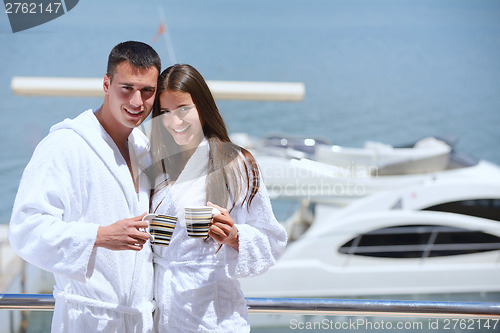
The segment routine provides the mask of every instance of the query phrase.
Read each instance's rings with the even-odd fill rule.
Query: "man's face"
[[[125,61],[116,66],[112,81],[106,73],[104,80],[104,90],[108,97],[110,111],[115,121],[127,128],[131,129],[140,125],[147,117],[151,111],[155,98],[155,94],[157,86],[158,71],[155,66],[144,69],[134,67],[129,63]]]

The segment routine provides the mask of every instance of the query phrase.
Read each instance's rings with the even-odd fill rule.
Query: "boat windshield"
[[[488,199],[484,199],[464,200],[444,203],[442,204],[436,205],[423,209],[427,211],[434,211],[455,213],[465,215],[489,219],[493,220],[500,221],[500,199]]]
[[[340,247],[338,251],[342,254],[384,258],[420,258],[437,257],[459,255],[489,251],[500,250],[500,237],[495,236],[478,230],[470,230],[456,227],[433,225],[403,225],[378,229],[357,236]]]

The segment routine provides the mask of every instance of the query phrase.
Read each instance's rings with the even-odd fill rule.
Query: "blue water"
[[[181,0],[159,1],[84,0],[71,11],[55,20],[24,32],[12,33],[5,13],[0,13],[0,113],[0,223],[8,223],[19,180],[35,146],[53,124],[67,117],[74,117],[85,109],[98,107],[102,101],[97,98],[57,98],[14,96],[9,88],[12,76],[100,77],[104,75],[108,53],[115,44],[125,40],[141,40],[150,43],[161,54],[165,67],[171,62],[163,37],[152,43],[160,22],[160,9],[166,18],[177,62],[193,64],[209,80],[288,81],[305,82],[306,95],[302,103],[219,101],[219,105],[230,130],[260,136],[276,131],[290,134],[322,136],[340,145],[361,146],[366,139],[395,144],[411,142],[423,136],[449,134],[460,138],[457,149],[500,164],[500,24],[500,0],[247,0]]]
[[[291,81],[304,82],[307,94],[301,103],[220,101],[219,105],[230,130],[259,136],[278,131],[291,134],[323,136],[340,145],[361,146],[366,139],[395,144],[411,142],[421,137],[436,134],[451,134],[460,138],[457,149],[500,164],[500,130],[500,1],[486,0],[279,0],[151,1],[147,3],[115,0],[79,2],[73,10],[55,20],[32,29],[13,34],[4,13],[0,14],[0,57],[2,65],[0,85],[1,124],[0,137],[0,224],[8,222],[21,173],[36,145],[54,123],[101,104],[99,98],[59,98],[14,96],[10,90],[10,80],[14,76],[103,77],[110,48],[119,42],[132,39],[150,42],[161,55],[165,66],[170,63],[165,40],[152,41],[159,26],[161,10],[166,18],[177,62],[191,63],[209,80]]]

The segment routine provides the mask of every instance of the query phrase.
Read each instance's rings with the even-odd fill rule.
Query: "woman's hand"
[[[227,209],[218,206],[210,202],[207,202],[207,205],[218,209],[222,213],[220,214],[214,215],[211,224],[212,224],[209,231],[209,235],[216,241],[220,244],[226,244],[232,247],[237,251],[239,250],[238,230],[236,226]]]

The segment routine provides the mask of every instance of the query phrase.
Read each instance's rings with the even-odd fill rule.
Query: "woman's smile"
[[[179,134],[184,132],[188,130],[191,126],[192,125],[189,125],[184,128],[180,129],[174,129],[172,130]]]

